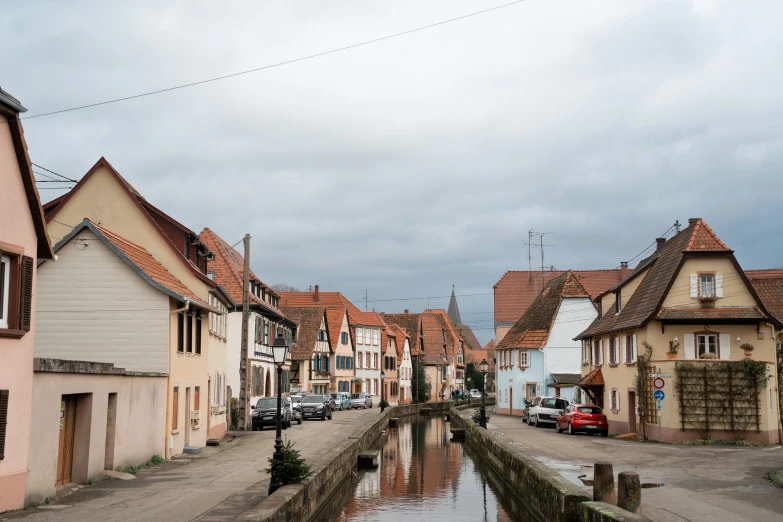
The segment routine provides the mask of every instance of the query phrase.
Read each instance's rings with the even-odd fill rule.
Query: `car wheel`
[[[302,423],[303,422],[301,417],[300,417],[297,422],[300,426]]]
[[[608,431],[603,431],[602,433],[601,431],[601,436],[604,437],[608,437]]]
[[[262,426],[258,426],[256,430],[257,431],[263,431],[263,426],[261,425]]]
[[[569,422],[568,425],[567,429],[567,433],[570,435],[574,435],[575,433],[572,426],[571,422]]]

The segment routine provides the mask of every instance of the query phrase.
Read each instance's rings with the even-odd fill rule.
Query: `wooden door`
[[[636,408],[636,393],[633,391],[629,391],[628,394],[628,406],[627,406],[629,414],[629,431],[635,433],[637,429]]]
[[[513,387],[509,386],[509,415],[513,415]]]
[[[64,395],[61,400],[60,419],[59,446],[57,466],[56,485],[58,487],[71,482],[73,459],[74,438],[75,430],[76,397],[72,395]]]

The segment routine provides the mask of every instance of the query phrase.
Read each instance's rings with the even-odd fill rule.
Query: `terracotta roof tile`
[[[684,250],[690,252],[696,251],[701,252],[731,252],[731,250],[722,242],[708,225],[703,220],[699,219],[695,222],[690,239]]]
[[[279,292],[281,306],[288,306],[303,307],[307,306],[340,307],[347,309],[348,314],[351,325],[372,326],[382,327],[384,324],[379,314],[375,312],[364,312],[359,309],[343,295],[339,292],[329,292],[319,291],[319,295],[318,302],[315,301],[315,292]]]
[[[297,342],[292,346],[291,357],[292,360],[306,360],[311,358],[318,341],[318,335],[323,320],[324,320],[326,309],[322,307],[285,307],[281,309],[286,316],[297,324]]]
[[[346,313],[346,309],[341,307],[328,307],[325,312],[327,328],[329,335],[330,346],[333,352],[335,351],[340,342],[340,336],[343,322]]]
[[[683,308],[662,308],[658,313],[656,317],[660,320],[665,321],[690,320],[751,320],[756,321],[765,319],[766,315],[757,307],[723,307],[705,308],[701,307]]]
[[[752,280],[761,279],[772,279],[783,278],[783,269],[776,268],[774,269],[746,270],[744,270],[747,277]]]
[[[600,386],[604,386],[605,382],[602,373],[601,368],[596,368],[589,373],[585,376],[579,381],[578,385],[583,387]]]
[[[421,348],[419,345],[421,318],[420,314],[413,314],[409,313],[401,314],[391,314],[381,313],[380,315],[386,324],[392,324],[396,325],[406,332],[409,338],[410,346],[412,355],[419,355]]]
[[[765,307],[778,321],[783,322],[783,270],[771,270],[767,271],[745,271]]]

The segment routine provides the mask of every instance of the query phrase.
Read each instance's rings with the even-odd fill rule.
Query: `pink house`
[[[17,116],[27,110],[16,99],[0,88],[0,198],[0,358],[2,362],[0,366],[0,512],[23,507],[27,474],[32,393],[35,314],[36,263],[40,259],[52,259],[53,255],[20,121]]]

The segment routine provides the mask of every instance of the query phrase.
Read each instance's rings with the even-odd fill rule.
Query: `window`
[[[617,337],[613,337],[609,339],[609,365],[615,365],[618,363],[617,342]]]
[[[356,334],[357,340],[355,341],[359,344],[364,344],[364,332],[363,328],[357,327],[356,330]]]
[[[185,321],[185,317],[183,313],[179,313],[177,318],[178,324],[178,343],[177,350],[180,354],[184,352],[184,334],[185,330],[184,325]]]
[[[202,348],[202,318],[200,313],[196,317],[196,330],[195,334],[196,338],[195,347],[195,353],[200,356]]]
[[[263,340],[264,344],[269,345],[270,343],[270,323],[267,319],[264,322],[264,338]]]
[[[32,309],[32,290],[34,266],[32,258],[13,254],[8,252],[0,251],[0,329],[19,330],[23,332],[13,332],[15,337],[21,337],[25,332],[30,330],[30,325]]]
[[[365,368],[369,369],[372,368],[371,363],[371,356],[370,352],[366,352],[365,355]]]
[[[701,358],[702,355],[706,353],[711,353],[717,355],[717,350],[718,344],[716,335],[697,335],[697,358]]]
[[[190,312],[187,315],[186,346],[186,352],[191,353],[193,352],[193,316]]]
[[[610,393],[610,409],[614,411],[619,411],[620,407],[619,402],[619,394],[617,390],[616,389],[612,389]]]
[[[318,341],[326,341],[327,336],[326,335],[326,331],[322,330],[319,330],[318,337]]]
[[[616,313],[620,313],[622,306],[621,290],[618,289],[616,293]]]
[[[0,256],[0,328],[8,328],[9,298],[9,292],[10,286],[9,282],[10,278],[10,258],[7,256]]]
[[[199,410],[200,408],[200,386],[195,386],[194,397],[194,410]]]
[[[635,337],[632,335],[626,335],[625,338],[625,363],[635,363],[635,347],[634,343]]]
[[[379,345],[380,333],[378,330],[374,330],[372,331],[373,345],[377,346]]]
[[[529,398],[534,398],[536,395],[536,384],[534,383],[527,383],[526,386],[526,397]]]
[[[173,431],[178,429],[178,411],[179,391],[179,387],[174,385],[173,390],[173,394],[172,417],[172,423],[171,427]]]
[[[529,352],[526,350],[519,350],[519,366],[522,367],[528,367],[529,365]]]
[[[361,369],[362,369],[363,357],[362,352],[357,352],[357,359],[356,368]]]
[[[715,297],[715,293],[714,274],[700,274],[699,278],[700,282],[700,297]]]
[[[597,366],[602,364],[601,344],[600,340],[595,340],[597,341],[593,341],[593,365]]]
[[[348,334],[345,332],[341,332],[341,344],[346,345],[348,344]]]

